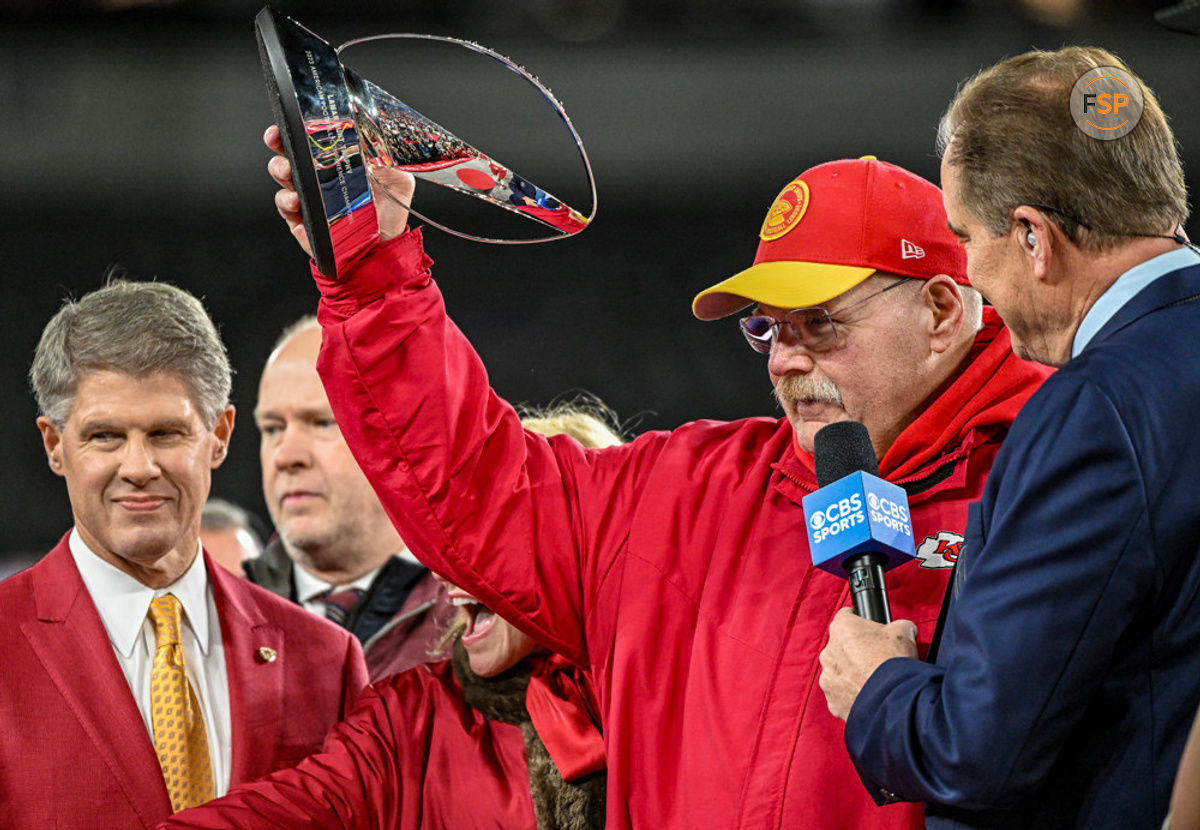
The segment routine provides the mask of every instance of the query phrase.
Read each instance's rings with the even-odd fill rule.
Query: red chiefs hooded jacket
[[[409,547],[418,557],[543,643],[591,671],[595,681],[609,769],[609,827],[920,828],[920,804],[875,805],[859,780],[843,745],[843,724],[829,713],[818,685],[818,659],[832,615],[848,603],[847,582],[811,566],[800,499],[816,487],[810,455],[797,451],[787,419],[755,418],[732,422],[701,421],[642,435],[628,445],[588,451],[566,436],[550,438],[524,432],[514,409],[491,390],[480,359],[445,311],[417,230],[367,248],[333,282],[317,274],[324,339],[318,367],[345,438]],[[978,498],[991,463],[1013,417],[1049,371],[1016,358],[999,319],[989,310],[965,369],[896,441],[881,461],[881,475],[908,490],[919,558],[887,574],[893,616],[917,622],[920,647],[927,648],[966,523],[967,503]]]

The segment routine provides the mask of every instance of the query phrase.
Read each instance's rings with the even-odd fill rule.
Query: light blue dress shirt
[[[1185,247],[1156,256],[1130,269],[1120,276],[1100,297],[1087,312],[1076,333],[1073,343],[1071,358],[1078,356],[1100,329],[1131,299],[1151,283],[1168,273],[1200,263],[1200,255],[1189,248]]]

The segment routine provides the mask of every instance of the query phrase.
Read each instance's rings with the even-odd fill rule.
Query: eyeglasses
[[[769,354],[782,326],[788,325],[794,337],[808,350],[818,352],[830,349],[837,341],[838,335],[835,323],[828,311],[820,307],[796,308],[786,313],[783,320],[778,320],[768,315],[752,315],[739,320],[739,327],[752,349],[761,354]],[[914,279],[909,276],[869,295],[856,302],[836,311],[840,315]]]

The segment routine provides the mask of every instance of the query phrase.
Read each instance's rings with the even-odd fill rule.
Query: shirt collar
[[[208,578],[203,555],[198,551],[191,565],[174,584],[160,589],[150,588],[94,553],[79,536],[77,529],[73,529],[69,538],[69,549],[113,645],[124,658],[130,657],[147,615],[151,601],[158,596],[171,593],[180,601],[184,615],[203,654],[207,655],[209,647]]]
[[[1077,357],[1105,324],[1131,299],[1152,282],[1168,273],[1200,262],[1200,255],[1186,246],[1154,257],[1133,267],[1124,273],[1101,295],[1084,316],[1073,341],[1072,358]]]
[[[409,563],[425,567],[408,548],[406,544],[402,544],[399,551],[395,555],[401,559]]]
[[[383,566],[377,568],[361,576],[348,585],[336,586],[312,574],[297,563],[293,562],[293,567],[297,598],[300,603],[304,603],[314,600],[318,595],[335,588],[359,588],[366,592]]]

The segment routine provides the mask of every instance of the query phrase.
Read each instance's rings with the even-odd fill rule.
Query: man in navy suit
[[[949,224],[966,248],[970,281],[994,304],[1012,331],[1014,352],[1060,368],[1025,405],[997,458],[981,500],[971,508],[966,542],[949,590],[940,637],[929,662],[916,661],[907,620],[881,626],[842,610],[831,626],[821,683],[834,714],[846,719],[846,744],[862,779],[877,801],[925,801],[929,827],[1080,828],[1159,828],[1167,811],[1174,775],[1200,695],[1200,455],[1193,413],[1200,398],[1200,257],[1182,231],[1187,212],[1185,184],[1173,136],[1155,98],[1116,57],[1100,49],[1076,47],[1013,57],[981,73],[961,89],[941,124],[942,180]],[[1118,139],[1088,131],[1073,119],[1069,105],[1073,88],[1103,75],[1142,99],[1140,119]]]

